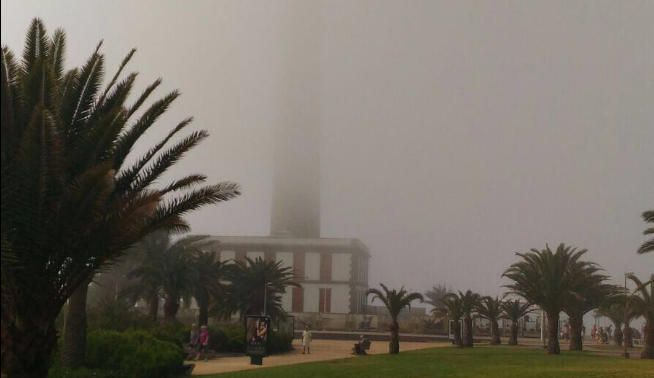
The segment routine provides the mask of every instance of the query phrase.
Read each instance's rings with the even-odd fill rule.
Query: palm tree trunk
[[[208,304],[206,303],[198,303],[199,310],[198,317],[198,323],[200,326],[203,325],[207,325],[208,323]]]
[[[560,354],[560,347],[558,337],[558,329],[559,315],[558,311],[554,312],[547,312],[548,341],[547,352],[549,354]]]
[[[614,330],[613,339],[615,344],[619,346],[622,346],[623,339],[623,335],[621,327],[621,323],[615,323],[614,321],[615,332]]]
[[[645,338],[645,344],[642,352],[641,353],[641,358],[646,359],[654,359],[654,317],[651,316],[647,319],[647,323],[646,323],[643,337]]]
[[[179,306],[180,306],[177,300],[171,296],[167,296],[164,303],[164,320],[167,322],[171,322],[175,321],[177,312],[178,312]]]
[[[463,343],[461,335],[461,325],[458,319],[454,321],[454,343],[457,347],[461,348],[463,347]]]
[[[64,366],[72,368],[78,367],[84,364],[86,347],[87,321],[87,299],[88,289],[91,279],[89,279],[78,287],[69,298],[69,304],[65,322],[66,326],[64,330],[62,357],[62,362]]]
[[[628,324],[624,326],[623,331],[623,342],[627,344],[625,345],[629,348],[633,348],[633,335],[631,331],[631,328],[629,324]]]
[[[3,376],[12,377],[46,377],[56,344],[57,334],[54,319],[47,318],[48,310],[40,311],[33,307],[26,317],[22,317],[19,324],[13,319],[6,319],[4,313],[2,318],[1,335],[2,351],[1,355]]]
[[[158,317],[159,301],[159,297],[158,293],[155,293],[151,294],[148,300],[148,316],[151,321],[156,322]]]
[[[583,321],[583,315],[577,314],[569,317],[570,333],[569,350],[578,351],[582,351],[583,349],[582,331]]]
[[[517,345],[518,343],[518,329],[519,325],[517,321],[512,321],[511,324],[511,336],[508,343],[510,345]]]
[[[394,319],[390,327],[390,334],[391,338],[389,346],[389,353],[392,354],[398,354],[399,352],[399,325],[398,321]]]
[[[501,341],[499,331],[499,326],[497,320],[492,320],[491,323],[491,328],[492,336],[490,344],[493,345],[497,345],[501,344]]]
[[[469,316],[467,314],[464,318],[464,338],[463,343],[464,347],[473,347],[473,341],[472,322],[472,318]]]

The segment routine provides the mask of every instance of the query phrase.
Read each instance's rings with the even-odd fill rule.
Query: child
[[[200,329],[198,344],[199,342],[199,349],[198,354],[196,358],[196,360],[200,359],[201,356],[204,351],[205,358],[205,361],[208,361],[208,352],[207,354],[209,339],[209,333],[208,328],[206,325],[202,325]]]
[[[309,329],[309,325],[305,326],[305,330],[303,331],[302,336],[303,354],[310,354],[310,345],[312,338],[312,334],[310,330]]]

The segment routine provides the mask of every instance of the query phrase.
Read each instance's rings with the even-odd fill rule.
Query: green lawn
[[[548,356],[541,350],[518,347],[486,347],[480,346],[472,349],[438,348],[406,352],[394,356],[386,355],[369,356],[323,362],[274,367],[233,373],[228,373],[210,376],[218,378],[253,378],[257,377],[278,378],[361,377],[483,377],[621,377],[654,377],[654,361],[633,359],[628,361],[617,357],[602,357],[586,352],[564,352],[559,356]]]

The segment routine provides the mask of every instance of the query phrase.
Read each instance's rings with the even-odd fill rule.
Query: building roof
[[[365,244],[358,239],[354,238],[301,238],[287,237],[265,236],[211,236],[209,240],[215,241],[221,244],[222,248],[237,247],[244,247],[251,248],[264,247],[287,248],[305,248],[309,250],[314,249],[345,250],[370,256],[369,251]]]

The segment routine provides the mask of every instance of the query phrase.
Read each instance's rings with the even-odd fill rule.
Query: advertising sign
[[[246,331],[246,353],[251,356],[265,356],[267,351],[266,348],[270,326],[270,318],[266,316],[247,316]]]

